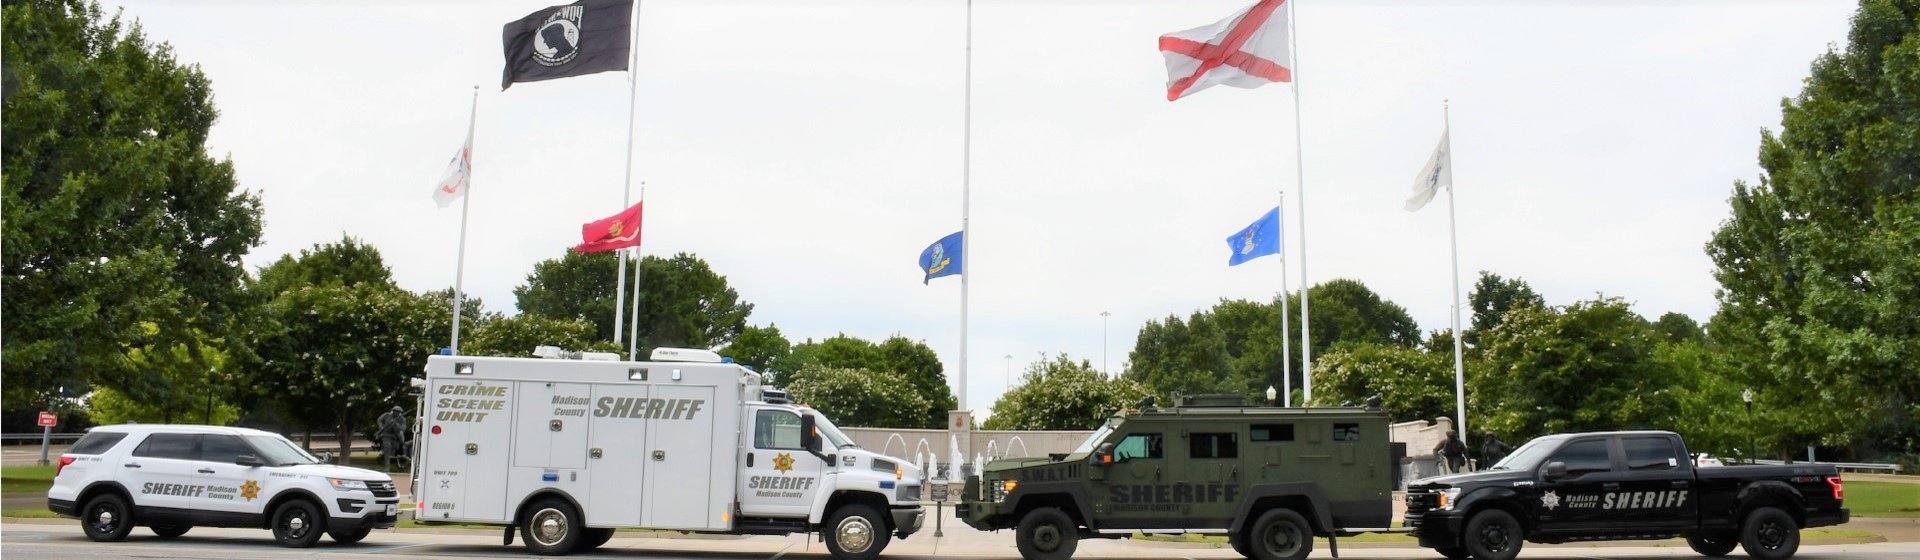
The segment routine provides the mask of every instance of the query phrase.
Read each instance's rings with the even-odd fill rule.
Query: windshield
[[[274,466],[283,466],[320,463],[319,460],[284,438],[277,436],[256,435],[244,437],[261,455],[260,459],[265,465]]]
[[[1489,470],[1533,470],[1554,448],[1553,441],[1542,438],[1532,440],[1523,445],[1495,465]]]
[[[1096,431],[1093,433],[1071,452],[1069,453],[1069,457],[1091,453],[1096,445],[1103,440],[1115,429],[1122,423],[1122,419],[1118,418],[1110,418]]]
[[[815,418],[817,431],[836,448],[860,448],[850,438],[843,433],[827,418],[816,410],[809,410],[806,412]]]

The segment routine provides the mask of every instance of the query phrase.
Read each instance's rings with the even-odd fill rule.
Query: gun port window
[[[1115,447],[1114,456],[1116,462],[1134,459],[1158,459],[1163,457],[1162,435],[1157,433],[1151,434],[1133,434],[1126,437]]]
[[[1623,439],[1623,445],[1629,469],[1634,471],[1653,470],[1665,470],[1679,468],[1680,460],[1670,440],[1662,437],[1631,437]]]
[[[1250,429],[1251,440],[1255,442],[1289,442],[1294,440],[1294,426],[1290,424],[1254,424]]]
[[[1190,457],[1195,458],[1218,459],[1226,459],[1237,458],[1237,433],[1193,433],[1190,438]]]
[[[1355,423],[1334,423],[1333,441],[1340,442],[1357,442],[1361,440],[1361,434],[1359,424]]]

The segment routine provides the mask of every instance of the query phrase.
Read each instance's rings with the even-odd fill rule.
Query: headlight
[[[363,491],[368,490],[367,484],[363,481],[346,479],[328,478],[329,482],[334,489],[341,491]]]
[[[1007,494],[1013,491],[1017,486],[1017,481],[1013,480],[1006,480],[989,483],[992,500],[995,502],[1003,502]]]
[[[1443,510],[1450,510],[1454,508],[1462,491],[1460,488],[1449,488],[1440,492],[1438,505],[1436,509]]]

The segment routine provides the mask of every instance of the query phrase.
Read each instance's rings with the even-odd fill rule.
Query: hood
[[[281,467],[286,473],[354,480],[371,481],[392,481],[391,477],[387,474],[367,469],[324,464],[310,464]]]
[[[991,472],[1014,470],[1029,467],[1051,464],[1055,462],[1045,457],[1030,457],[1028,458],[1006,458],[989,461],[984,467],[984,471]]]
[[[1409,483],[1409,489],[1419,488],[1476,486],[1492,483],[1502,483],[1532,479],[1530,472],[1505,470],[1491,471],[1483,471],[1446,475],[1421,479]]]
[[[859,464],[866,465],[872,465],[876,461],[887,461],[893,463],[895,467],[900,470],[902,474],[901,479],[916,480],[922,476],[922,470],[910,460],[891,456],[859,448],[839,450],[842,455],[850,455],[865,459]]]

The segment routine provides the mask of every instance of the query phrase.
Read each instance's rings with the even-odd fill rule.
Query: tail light
[[[1824,478],[1832,490],[1832,496],[1837,501],[1844,501],[1844,488],[1842,478],[1838,476],[1831,476]]]
[[[62,470],[63,471],[64,467],[74,462],[75,458],[69,455],[62,455],[59,460],[56,470],[56,478]]]

